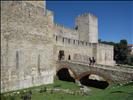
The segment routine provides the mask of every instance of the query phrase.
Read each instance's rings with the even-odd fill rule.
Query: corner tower
[[[89,13],[88,15],[88,13],[86,14],[81,15],[76,18],[76,27],[79,32],[79,39],[82,40],[86,41],[90,43],[98,43],[98,21],[97,17]]]

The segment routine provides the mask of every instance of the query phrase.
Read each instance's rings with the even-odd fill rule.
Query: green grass
[[[48,88],[55,87],[65,89],[70,89],[75,90],[79,89],[79,86],[75,84],[72,82],[66,82],[58,80],[57,80],[53,83],[55,84],[50,84],[45,86]]]
[[[98,91],[97,90],[93,91],[92,90],[92,95],[89,97],[87,98],[90,100],[133,100],[133,82],[132,84],[121,86],[115,85],[111,86],[104,90]]]
[[[37,87],[33,87],[26,89],[28,90],[32,90],[33,94],[32,95],[32,100],[133,100],[133,83],[127,84],[123,86],[116,85],[112,85],[105,89],[106,90],[98,89],[90,87],[91,89],[90,95],[84,96],[79,95],[75,95],[67,94],[59,92],[60,93],[54,93],[56,92],[52,93],[47,91],[48,92],[38,93],[40,92],[36,90],[40,90],[40,89],[45,87],[48,88],[56,88],[54,87],[64,89],[79,90],[79,86],[78,86],[75,84],[70,82],[66,82],[60,81],[59,80],[54,83],[55,84],[44,85]],[[5,96],[7,97],[0,99],[3,100],[23,100],[21,99],[20,98],[20,94],[15,94],[14,97],[16,99],[11,98],[11,96]],[[19,90],[22,91],[24,90]]]

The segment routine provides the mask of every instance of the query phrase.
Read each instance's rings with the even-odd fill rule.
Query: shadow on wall
[[[71,82],[75,82],[75,80],[70,74],[67,68],[64,68],[60,69],[57,73],[58,79],[64,81]]]

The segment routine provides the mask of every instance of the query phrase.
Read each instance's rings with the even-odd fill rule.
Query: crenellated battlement
[[[46,15],[50,15],[53,16],[54,15],[53,11],[49,10],[46,10]]]
[[[98,43],[97,45],[103,47],[113,48],[113,45],[106,44],[102,43]]]
[[[74,32],[78,32],[78,30],[76,30],[73,28],[66,27],[60,24],[56,23],[54,25],[55,27],[59,27],[59,28],[68,30]]]
[[[46,4],[47,3],[43,0],[42,1],[36,0],[38,1],[24,1],[31,4],[37,6],[44,8],[44,7]]]
[[[56,43],[60,43],[66,45],[64,44],[69,45],[78,46],[81,47],[79,46],[83,47],[82,46],[86,47],[91,46],[92,48],[93,44],[91,43],[80,40],[73,39],[59,36],[55,35],[54,36],[54,41],[55,39]]]
[[[87,13],[85,13],[78,15],[76,19],[82,17],[91,16],[95,18],[96,18],[98,17],[94,15],[94,14],[86,12]]]
[[[77,29],[79,32],[79,38],[82,40],[87,41],[91,43],[98,43],[98,18],[94,15],[90,13],[86,13],[79,15],[75,20],[75,22]]]

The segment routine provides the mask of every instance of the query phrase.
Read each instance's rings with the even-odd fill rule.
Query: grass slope
[[[53,84],[48,85],[44,85],[37,87],[33,87],[26,89],[28,90],[32,90],[32,100],[133,100],[133,83],[127,84],[123,86],[116,85],[112,85],[107,88],[104,90],[93,88],[90,87],[92,91],[91,91],[90,95],[86,96],[76,95],[67,94],[63,93],[53,93],[47,92],[39,93],[39,91],[37,91],[44,87],[49,88],[56,88],[54,87],[64,89],[78,90],[80,89],[76,84],[69,82],[58,81],[60,80],[57,81]],[[23,100],[21,99],[20,98],[20,94],[16,94],[12,97],[13,96],[6,96],[1,98],[1,100]],[[21,89],[20,91],[22,91]]]

